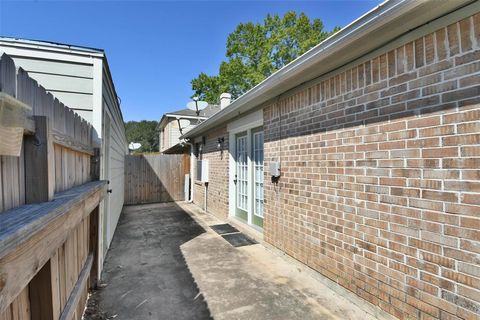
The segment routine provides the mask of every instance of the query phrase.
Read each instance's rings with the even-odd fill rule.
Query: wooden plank
[[[27,205],[4,212],[0,216],[0,223],[2,227],[0,235],[0,274],[2,274],[3,285],[0,289],[0,312],[4,311],[13,300],[30,281],[44,264],[53,256],[57,248],[61,246],[80,222],[96,208],[105,195],[106,191],[106,183],[102,181],[96,181],[61,193],[56,196],[55,201],[34,205]]]
[[[10,306],[9,308],[8,308],[1,313],[0,314],[0,320],[12,320],[12,311]]]
[[[54,116],[54,99],[53,95],[45,90],[45,94],[43,94],[42,105],[44,114],[49,120],[50,118],[51,127],[53,126]]]
[[[92,147],[79,141],[80,138],[76,138],[60,132],[56,130],[52,130],[52,135],[53,143],[57,144],[76,151],[90,155],[94,156],[94,151]]]
[[[43,102],[44,96],[46,92],[45,88],[41,86],[41,85],[37,83],[37,87],[35,88],[34,89],[34,104],[32,105],[33,111],[33,115],[36,116],[43,116],[45,115],[43,109]]]
[[[30,319],[31,313],[30,315],[30,310],[29,289],[27,285],[23,290],[20,291],[20,292],[13,302],[11,307],[12,311],[12,320],[21,320]]]
[[[100,176],[100,148],[94,148],[94,157],[93,155],[90,159],[90,180],[98,180]]]
[[[66,188],[68,189],[74,186],[75,186],[75,167],[76,163],[75,158],[75,152],[72,150],[65,150],[67,154],[67,169],[68,167],[67,176],[67,184]]]
[[[70,150],[62,147],[62,171],[61,176],[62,174],[62,180],[63,190],[67,190],[69,187],[69,163],[68,159]]]
[[[52,309],[53,319],[58,319],[61,312],[61,308],[60,285],[60,281],[59,258],[59,249],[57,249],[54,255],[50,260],[51,282]]]
[[[25,165],[24,148],[24,144],[22,141],[22,147],[20,156],[18,159],[18,164],[19,172],[18,170],[19,184],[19,205],[24,205],[25,203]]]
[[[17,99],[29,106],[34,106],[35,91],[38,86],[37,82],[33,79],[29,77],[28,73],[21,68],[19,68],[17,72],[17,86],[16,95]],[[29,111],[29,115],[33,115],[33,110]]]
[[[64,309],[59,319],[62,320],[70,320],[73,316],[80,301],[82,294],[84,290],[87,285],[88,278],[92,267],[93,261],[93,256],[94,255],[90,254],[87,259],[85,264],[82,269],[80,274],[78,280],[75,285]]]
[[[7,55],[3,53],[0,57],[0,91],[15,97],[16,93],[16,72],[15,65],[12,59]]]
[[[51,274],[50,261],[47,262],[32,279],[29,284],[29,293],[31,316],[31,320],[53,320],[52,297]]]
[[[63,245],[59,247],[58,251],[59,273],[59,278],[60,300],[60,311],[61,313],[67,301],[66,286],[66,281],[65,260],[65,242]]]
[[[89,252],[94,256],[93,264],[90,276],[90,288],[97,288],[98,274],[98,267],[100,262],[99,247],[99,207],[97,206],[94,210],[89,217]]]
[[[13,168],[9,158],[9,156],[0,156],[0,158],[2,169],[2,183],[4,187],[3,190],[3,209],[6,210],[13,208],[14,204],[12,199],[12,195],[14,191],[12,187],[11,188],[12,171],[17,168]]]
[[[0,183],[0,208],[0,212],[3,212],[4,211],[3,200],[3,183]],[[3,171],[2,156],[0,156],[0,182],[3,180]]]
[[[54,145],[54,151],[55,157],[54,155],[55,161],[55,192],[57,193],[63,191],[64,191],[63,180],[62,175],[63,171],[62,152],[62,147],[58,145]]]
[[[50,123],[49,119],[43,116],[35,116],[36,131],[35,136],[27,136],[25,139],[25,159],[26,203],[36,203],[50,201],[53,199],[55,189],[54,152],[53,144],[50,138]]]
[[[76,251],[75,248],[76,244],[75,237],[75,228],[70,234],[67,239],[65,243],[65,260],[66,282],[66,295],[69,296],[74,286],[77,279],[78,274],[76,274],[77,267],[76,254],[75,256]]]

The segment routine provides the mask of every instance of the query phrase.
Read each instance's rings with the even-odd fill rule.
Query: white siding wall
[[[169,147],[171,147],[175,145],[179,142],[179,137],[181,136],[178,125],[178,121],[176,120],[171,120],[169,124],[169,129],[170,133],[169,138]]]
[[[10,46],[1,46],[0,50],[10,55],[13,59],[16,65],[22,67],[34,79],[53,95],[85,119],[90,122],[92,121],[93,100],[93,92],[92,88],[93,84],[93,65],[90,58],[84,58],[84,62],[74,62],[62,61],[63,56],[52,53],[50,57],[45,57],[34,50]]]
[[[161,133],[159,134],[160,144],[160,150],[161,152],[171,147],[172,147],[180,142],[180,135],[184,134],[196,126],[196,120],[192,119],[190,125],[184,128],[182,133],[180,133],[177,120],[172,118],[169,118],[167,123],[164,128],[163,138]],[[166,142],[162,145],[162,141]]]
[[[107,221],[108,224],[106,237],[107,241],[107,248],[111,241],[123,207],[124,199],[124,158],[128,151],[123,120],[119,110],[118,102],[116,100],[114,92],[104,72],[103,87],[103,104],[107,113],[111,119],[109,155],[110,159],[109,176],[110,183],[109,188],[113,189],[109,196],[109,211]]]

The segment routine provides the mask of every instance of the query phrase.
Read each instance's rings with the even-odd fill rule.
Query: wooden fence
[[[157,154],[153,155],[127,155],[125,161],[125,204],[139,204],[165,202],[176,201],[185,199],[184,184],[185,186],[185,170],[188,170],[189,156],[182,154],[167,155],[165,154]]]
[[[17,146],[13,143],[7,144],[10,138],[7,121],[0,121],[0,145],[4,155],[0,156],[0,320],[35,319],[81,319],[87,297],[88,288],[95,284],[97,278],[99,213],[98,207],[106,192],[106,182],[98,180],[98,151],[94,142],[95,133],[92,126],[56,99],[20,68],[16,68],[12,58],[0,53],[0,92],[2,96],[0,118],[14,115],[22,104],[27,111],[23,115],[23,131],[18,156],[6,155]]]

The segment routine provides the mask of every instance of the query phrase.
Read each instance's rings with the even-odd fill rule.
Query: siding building
[[[478,319],[480,315],[480,236],[480,22],[480,3],[476,1],[386,1],[269,77],[223,109],[182,136],[193,144],[192,156],[206,163],[191,161],[208,171],[206,182],[197,174],[193,189],[193,202],[219,217],[237,220],[259,232],[265,241],[387,312],[401,319]]]
[[[197,115],[196,111],[188,109],[184,109],[164,114],[158,124],[157,129],[159,133],[159,151],[162,153],[181,153],[188,152],[189,148],[181,144],[180,136],[184,134],[220,110],[220,106],[216,105],[208,105],[205,109],[200,111],[198,115]]]
[[[100,179],[108,180],[111,192],[106,196],[100,209],[101,220],[104,224],[99,233],[103,244],[101,249],[104,256],[110,243],[122,209],[124,200],[124,157],[127,152],[127,146],[122,113],[104,50],[55,43],[0,37],[0,51],[7,53],[14,61],[16,65],[27,71],[30,77],[34,79],[56,98],[72,109],[86,120],[92,124],[98,135],[101,144],[100,157]]]

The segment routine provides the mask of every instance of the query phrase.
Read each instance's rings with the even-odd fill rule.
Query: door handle
[[[237,184],[237,174],[235,174],[235,178],[233,180],[234,184]]]

